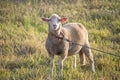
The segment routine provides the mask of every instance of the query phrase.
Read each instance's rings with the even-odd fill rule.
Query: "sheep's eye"
[[[59,22],[62,20],[58,19],[58,23]]]

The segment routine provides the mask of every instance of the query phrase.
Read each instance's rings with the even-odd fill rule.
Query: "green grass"
[[[47,36],[48,28],[46,23],[41,20],[42,17],[49,17],[51,14],[56,13],[61,16],[64,17],[68,17],[68,21],[65,23],[72,22],[79,22],[83,24],[87,29],[89,33],[89,38],[91,46],[91,47],[115,54],[116,54],[120,55],[120,1],[118,0],[95,0],[91,1],[87,0],[48,0],[10,0],[12,1],[6,0],[0,0],[0,80],[49,80],[50,73],[49,72],[50,69],[49,64],[49,58],[45,49],[45,41]],[[73,66],[74,62],[73,63],[74,58],[73,57],[69,57],[65,60],[64,65],[63,75],[63,80],[119,80],[120,78],[120,58],[112,56],[95,51],[92,50],[93,54],[94,54],[95,64],[96,73],[92,75],[90,71],[90,67],[88,61],[88,59],[85,67],[81,67],[79,58],[77,55],[77,68],[75,71]],[[58,62],[59,59],[56,55],[54,62],[55,62],[54,71],[54,80],[57,80],[59,71]]]

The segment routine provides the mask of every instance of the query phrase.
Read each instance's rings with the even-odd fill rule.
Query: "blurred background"
[[[49,80],[49,63],[48,65],[49,59],[47,53],[44,46],[47,35],[48,29],[47,23],[44,22],[40,19],[43,17],[47,17],[51,16],[51,14],[55,13],[62,17],[67,17],[68,19],[69,20],[65,23],[74,22],[78,22],[83,24],[87,29],[89,33],[89,39],[91,46],[91,47],[108,52],[112,52],[111,53],[120,55],[120,0],[0,0],[0,80]],[[90,76],[90,71],[88,61],[86,67],[82,68],[81,68],[79,63],[80,61],[78,55],[77,57],[78,66],[77,64],[77,70],[73,70],[73,57],[70,57],[65,60],[64,64],[63,75],[64,75],[63,80],[119,80],[120,78],[120,58],[101,53],[96,51],[92,51],[94,55],[95,62],[96,72],[94,75]],[[58,79],[58,66],[57,62],[59,57],[55,57],[55,59],[54,80]]]

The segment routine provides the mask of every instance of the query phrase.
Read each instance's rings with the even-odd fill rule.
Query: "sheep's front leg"
[[[52,79],[53,75],[53,66],[54,66],[53,62],[54,56],[50,56],[50,76]]]
[[[64,75],[62,74],[63,68],[63,61],[65,60],[66,56],[61,56],[60,59],[59,63],[60,71],[59,76],[62,77]]]

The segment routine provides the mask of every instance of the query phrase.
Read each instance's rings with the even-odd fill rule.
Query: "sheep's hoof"
[[[85,63],[81,63],[81,66],[85,66],[86,64]]]

